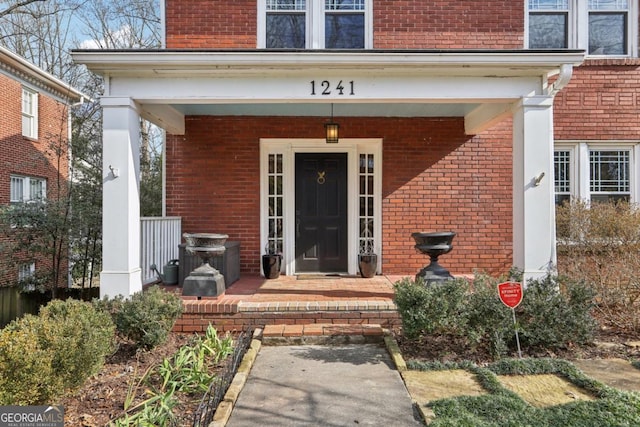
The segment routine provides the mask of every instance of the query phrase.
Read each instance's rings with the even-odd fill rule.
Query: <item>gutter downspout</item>
[[[551,87],[549,91],[549,96],[553,97],[568,84],[571,79],[573,72],[573,64],[562,64],[560,67],[560,71],[558,76],[556,80]]]

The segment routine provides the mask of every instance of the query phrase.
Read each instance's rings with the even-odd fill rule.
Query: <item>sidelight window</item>
[[[284,182],[283,161],[283,154],[269,154],[268,159],[268,190],[267,203],[268,207],[267,218],[268,225],[267,248],[267,252],[276,253],[282,253],[284,244],[283,220],[284,216],[284,197],[283,186]]]
[[[374,185],[374,181],[375,163],[373,154],[359,154],[359,226],[360,230],[359,237],[359,249],[360,253],[369,253],[374,252],[375,234],[375,213],[374,204],[375,200]]]

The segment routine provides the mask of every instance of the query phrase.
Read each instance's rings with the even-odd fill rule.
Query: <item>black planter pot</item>
[[[377,254],[358,254],[358,264],[360,273],[363,278],[370,278],[374,276],[377,270]]]
[[[274,255],[266,254],[262,256],[262,267],[265,278],[270,279],[275,279],[279,277],[280,273],[282,256],[280,255]]]

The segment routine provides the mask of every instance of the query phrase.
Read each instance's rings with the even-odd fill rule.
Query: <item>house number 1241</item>
[[[334,92],[340,95],[355,95],[355,90],[354,81],[350,81],[345,85],[341,79],[337,84],[333,85],[330,81],[326,80],[319,82],[311,81],[311,96],[322,95],[326,96],[334,94]]]

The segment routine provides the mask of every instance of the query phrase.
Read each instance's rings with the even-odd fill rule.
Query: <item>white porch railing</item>
[[[181,217],[141,217],[141,258],[142,282],[147,283],[152,281],[157,278],[156,274],[151,270],[150,265],[155,264],[161,273],[163,267],[171,260],[178,259],[178,246],[181,242]]]

